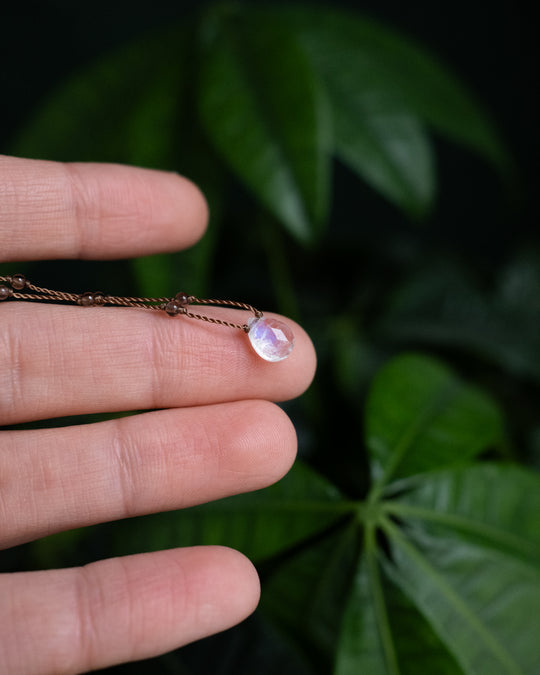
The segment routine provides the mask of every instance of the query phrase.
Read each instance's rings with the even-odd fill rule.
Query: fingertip
[[[212,626],[210,634],[226,629],[238,624],[252,614],[257,607],[260,599],[261,587],[258,573],[253,563],[240,551],[224,546],[207,546],[202,548],[207,559],[215,568],[214,578],[217,578],[225,572],[229,581],[227,585],[217,584],[217,592],[212,593],[216,603],[213,609],[213,618],[222,624],[221,627]]]
[[[197,242],[203,235],[207,227],[209,211],[205,198],[200,189],[189,179],[175,172],[112,164],[72,163],[64,165],[72,188],[71,211],[76,214],[73,221],[80,236],[78,257],[119,257],[171,252],[186,248]]]
[[[210,215],[209,206],[205,196],[199,187],[189,179],[176,172],[155,172],[160,174],[164,184],[169,183],[167,187],[170,192],[170,202],[161,205],[163,222],[168,224],[171,230],[171,242],[177,241],[174,247],[188,248],[198,242],[206,231]]]
[[[229,547],[218,545],[208,545],[168,551],[171,556],[178,556],[178,562],[182,569],[180,591],[184,596],[179,603],[186,615],[184,621],[180,622],[177,646],[181,646],[231,628],[240,623],[254,612],[259,602],[261,590],[259,576],[253,563],[242,553]],[[187,618],[188,614],[192,617],[188,624]]]
[[[286,475],[294,463],[297,452],[297,437],[295,427],[286,412],[276,404],[265,400],[243,401],[238,407],[237,415],[241,416],[234,426],[238,431],[232,450],[228,449],[229,470],[235,471],[235,475],[246,474],[247,482],[243,488],[247,491],[262,489],[277,482]]]

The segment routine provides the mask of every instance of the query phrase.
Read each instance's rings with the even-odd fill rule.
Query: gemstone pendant
[[[272,318],[262,316],[257,318],[252,318],[248,323],[249,329],[248,336],[252,346],[256,353],[263,359],[270,362],[277,362],[286,358],[291,353],[294,343],[294,335],[289,326],[282,322]]]

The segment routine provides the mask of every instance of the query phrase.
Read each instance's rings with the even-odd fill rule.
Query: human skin
[[[297,341],[290,357],[279,363],[266,363],[256,356],[241,331],[135,308],[78,307],[8,301],[0,304],[0,424],[7,425],[78,414],[138,410],[151,411],[95,424],[44,430],[0,431],[0,549],[63,530],[153,512],[176,509],[267,486],[284,476],[296,454],[296,435],[291,422],[275,403],[298,396],[309,386],[315,371],[315,351],[306,333],[289,319]],[[77,568],[0,575],[0,672],[12,675],[80,673],[114,664],[154,656],[232,626],[250,614],[259,602],[259,581],[254,567],[243,555],[228,548],[215,546],[177,549],[104,560]],[[0,261],[70,258],[111,259],[174,251],[190,246],[204,234],[208,215],[205,200],[194,184],[175,174],[114,165],[76,163],[65,164],[0,156]],[[236,322],[237,310],[217,308],[219,316]]]

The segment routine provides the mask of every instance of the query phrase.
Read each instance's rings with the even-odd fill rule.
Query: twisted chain
[[[247,333],[249,329],[248,324],[240,324],[205,315],[190,311],[190,305],[204,305],[225,306],[252,312],[255,318],[260,318],[263,314],[251,305],[242,302],[214,299],[203,299],[183,293],[178,293],[172,298],[163,297],[157,298],[113,296],[98,292],[87,292],[79,294],[53,290],[34,285],[21,274],[17,274],[9,276],[0,276],[0,300],[16,300],[40,302],[69,303],[87,307],[110,305],[114,306],[133,307],[163,311],[172,316],[180,314],[186,317],[242,330]]]

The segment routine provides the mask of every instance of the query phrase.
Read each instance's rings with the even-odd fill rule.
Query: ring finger
[[[5,431],[1,433],[0,473],[2,498],[0,502],[0,547],[10,546],[58,531],[131,516],[189,506],[237,493],[262,488],[276,481],[289,469],[296,453],[296,434],[289,419],[277,406],[265,401],[242,401],[180,410],[164,410],[88,425],[36,431]]]

